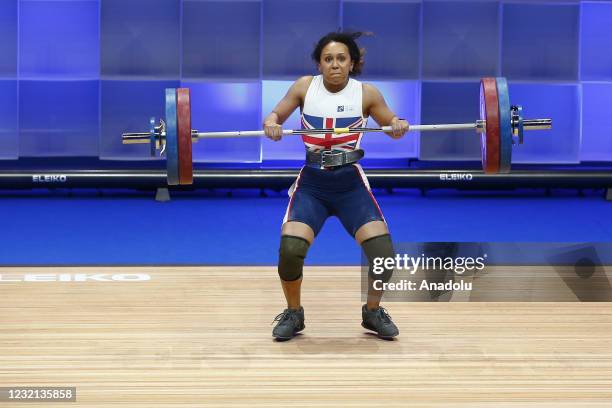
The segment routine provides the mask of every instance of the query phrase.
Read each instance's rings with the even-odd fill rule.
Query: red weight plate
[[[193,184],[192,146],[191,123],[190,88],[177,88],[177,117],[178,139],[179,167],[179,177],[181,185]]]
[[[500,140],[501,136],[500,132],[499,109],[496,78],[484,78],[481,80],[480,93],[480,118],[486,121],[486,126],[485,130],[481,135],[482,162],[485,173],[499,173],[500,167]]]

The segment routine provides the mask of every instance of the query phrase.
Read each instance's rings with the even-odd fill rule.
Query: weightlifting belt
[[[322,169],[326,169],[333,168],[357,162],[364,157],[364,150],[360,149],[352,151],[328,150],[314,151],[306,150],[306,166]]]

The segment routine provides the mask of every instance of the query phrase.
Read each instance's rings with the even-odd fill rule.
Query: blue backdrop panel
[[[582,4],[581,25],[581,75],[582,79],[593,80],[612,80],[612,2],[586,2]]]
[[[275,142],[267,138],[262,138],[262,154],[263,160],[303,160],[305,156],[305,148],[300,136],[285,136],[279,142]],[[285,95],[290,86],[293,84],[293,81],[262,81],[262,113],[261,124],[264,118],[272,111],[277,104]],[[286,121],[283,125],[283,129],[301,129],[301,124],[299,107],[293,113]]]
[[[146,132],[149,128],[149,118],[153,116],[158,120],[165,117],[165,88],[176,88],[180,85],[178,81],[112,81],[101,81],[101,116],[100,157],[104,159],[135,159],[139,160],[150,159],[149,145],[145,144],[139,145],[123,145],[121,139],[121,132]]]
[[[479,118],[479,82],[422,82],[421,113],[421,124],[449,123],[475,123]],[[447,132],[421,132],[419,158],[425,160],[480,160],[481,156],[479,135],[474,131],[451,131]]]
[[[98,156],[99,112],[98,106],[99,94],[99,80],[77,81],[29,81],[20,81],[19,90],[19,98],[20,156],[38,157],[51,156]]]
[[[392,109],[414,123],[473,122],[478,116],[478,78],[485,75],[502,75],[511,78],[511,102],[525,105],[525,117],[553,117],[554,127],[551,132],[527,133],[528,143],[513,150],[515,162],[573,163],[579,160],[611,160],[609,110],[612,75],[612,1],[553,0],[151,0],[0,0],[0,119],[1,158],[54,155],[95,155],[99,151],[102,158],[147,159],[147,146],[122,146],[119,134],[125,130],[147,130],[149,116],[163,116],[163,88],[179,86],[181,79],[194,89],[194,126],[203,130],[261,129],[261,119],[271,110],[298,76],[319,73],[310,57],[314,44],[323,34],[341,28],[374,32],[374,36],[358,40],[367,50],[364,79],[376,80]],[[362,142],[369,158],[419,157],[428,160],[480,160],[479,140],[470,131],[423,134],[412,133],[397,142],[380,135],[367,135]],[[280,144],[264,139],[208,141],[195,146],[195,160],[222,162],[258,162],[262,159],[303,159],[303,145],[299,137],[286,137]],[[300,128],[298,111],[286,123],[284,128]],[[548,145],[548,134],[554,135],[554,143]],[[207,117],[198,119],[196,108]],[[410,82],[425,78],[425,83]]]
[[[331,31],[336,31],[340,25],[339,17],[340,5],[339,0],[293,0],[289,3],[285,0],[265,0],[263,4],[263,74],[265,78],[275,77],[292,77],[315,73],[316,67],[310,57],[315,44],[321,36]]]
[[[495,76],[498,71],[499,39],[499,6],[497,2],[487,1],[425,1],[423,5],[423,61],[422,74],[424,78],[474,77]]]
[[[0,146],[3,146],[0,150],[0,159],[13,159],[18,157],[18,137],[17,84],[17,80],[0,80]]]
[[[344,29],[355,31],[369,31],[374,33],[374,37],[363,37],[358,40],[358,44],[366,49],[366,62],[364,68],[363,75],[367,77],[388,78],[419,78],[419,65],[421,5],[417,2],[393,2],[377,3],[358,1],[343,1],[343,25]]]
[[[510,100],[511,104],[523,105],[523,116],[528,119],[543,118],[553,118],[553,126],[552,130],[525,132],[525,144],[513,148],[513,162],[518,163],[577,163],[579,159],[580,137],[580,86],[576,84],[556,84],[514,83],[510,82],[509,86]]]
[[[180,16],[181,2],[174,0],[102,0],[101,5],[100,29],[101,37],[101,72],[103,76],[143,76],[173,78],[178,78],[180,70]]]
[[[503,5],[502,69],[502,75],[512,79],[572,80],[576,80],[578,76],[579,12],[579,4],[548,4],[508,3]]]
[[[52,76],[90,78],[99,78],[99,6],[97,1],[22,1],[20,7],[20,77],[37,78]]]
[[[250,1],[223,2],[217,1],[185,1],[184,6],[182,31],[183,53],[182,76],[190,78],[258,78],[260,73],[260,14],[261,3]]]
[[[252,82],[231,83],[223,82],[183,82],[181,86],[191,88],[192,127],[202,132],[211,131],[256,130],[261,128],[261,84],[259,80]],[[236,138],[200,140],[193,145],[193,160],[197,162],[217,162],[221,163],[234,162],[261,162],[261,137],[252,138]]]
[[[612,83],[586,83],[582,85],[582,141],[580,157],[582,161],[612,161],[612,116],[611,112],[612,102]]]
[[[4,0],[0,2],[0,55],[3,55],[0,59],[0,77],[8,77],[15,78],[17,70],[17,0]]]
[[[420,119],[420,82],[416,81],[377,81],[371,83],[380,90],[388,106],[398,117],[407,119],[412,124],[418,123]],[[383,133],[375,133],[365,134],[362,140],[362,147],[365,149],[367,158],[409,158],[418,156],[418,144],[419,132],[410,132],[400,139],[395,140]],[[381,126],[370,117],[367,126]]]

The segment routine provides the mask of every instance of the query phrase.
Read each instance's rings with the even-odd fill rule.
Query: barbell
[[[512,146],[524,143],[524,131],[550,129],[552,125],[552,119],[523,119],[521,105],[510,105],[507,80],[503,78],[486,77],[480,81],[480,119],[473,123],[414,125],[410,125],[409,131],[474,130],[481,135],[481,147],[483,171],[488,174],[509,173],[511,166]],[[132,144],[149,143],[152,157],[159,150],[161,155],[166,155],[167,163],[167,179],[169,185],[180,185],[193,184],[192,144],[202,138],[224,138],[257,137],[265,136],[264,130],[244,131],[200,132],[191,128],[191,113],[190,92],[188,88],[167,88],[165,92],[165,121],[161,118],[157,124],[155,118],[150,118],[149,132],[131,133],[122,133],[122,144]],[[391,125],[378,128],[361,127],[349,128],[332,128],[283,130],[283,135],[340,134],[370,132],[392,132]]]

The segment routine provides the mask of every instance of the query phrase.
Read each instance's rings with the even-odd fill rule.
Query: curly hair
[[[332,42],[337,42],[345,44],[348,48],[350,57],[353,63],[353,69],[349,75],[352,76],[357,76],[361,74],[364,63],[365,49],[358,46],[356,41],[359,37],[373,35],[369,32],[339,32],[331,32],[322,37],[316,44],[311,56],[311,57],[316,64],[320,63],[321,54],[324,47]]]

